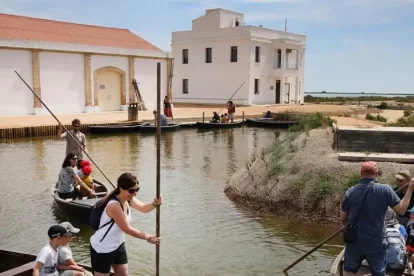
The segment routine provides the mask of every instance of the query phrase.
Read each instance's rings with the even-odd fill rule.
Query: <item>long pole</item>
[[[283,270],[284,274],[285,273],[294,266],[298,263],[304,259],[312,253],[321,247],[327,242],[331,240],[343,231],[346,226],[346,224],[339,229],[314,247],[309,251],[294,262]],[[394,192],[397,193],[405,188],[409,185],[409,183],[398,189],[398,190]]]
[[[63,128],[71,138],[86,155],[98,169],[101,173],[112,186],[115,190],[116,187],[114,185],[104,173],[96,163],[91,157],[84,149],[75,138],[66,128],[59,120],[54,114],[41,99],[33,90],[27,83],[20,75],[16,70],[15,72],[18,76],[29,89],[34,95],[42,104],[49,112],[54,118],[58,123],[59,125],[63,127]]]
[[[160,158],[161,160],[160,151],[161,125],[160,110],[161,112],[161,64],[159,61],[157,64],[157,122],[157,151],[156,182],[156,196],[158,200],[160,197]],[[156,236],[160,238],[160,206],[158,206],[156,210]],[[156,276],[159,276],[160,254],[160,246],[158,243],[156,246]]]
[[[244,84],[245,83],[244,81],[236,91],[226,103],[230,101],[236,94]],[[224,107],[217,113],[220,114]]]

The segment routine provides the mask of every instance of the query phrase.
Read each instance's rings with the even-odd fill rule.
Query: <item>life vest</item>
[[[391,227],[386,229],[386,236],[387,250],[386,248],[387,253],[386,257],[387,263],[387,271],[398,273],[403,273],[406,267],[407,263],[407,255],[405,242],[399,230],[395,228]]]

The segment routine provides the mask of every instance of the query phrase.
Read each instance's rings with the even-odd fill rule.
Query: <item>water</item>
[[[365,94],[357,93],[332,93],[326,92],[328,93],[314,92],[305,92],[305,96],[322,97],[332,98],[333,97],[351,97],[349,98],[356,97],[392,97],[390,98],[397,97],[413,97],[414,95],[414,94],[391,94],[371,93],[363,93]]]
[[[307,224],[300,221],[268,217],[263,218],[234,205],[223,192],[226,182],[232,174],[244,166],[247,159],[254,152],[271,144],[277,135],[276,131],[251,128],[209,131],[199,131],[192,129],[163,134],[161,144],[161,191],[164,201],[161,211],[161,234],[162,238],[160,268],[162,275],[283,275],[282,269],[337,229],[316,224]],[[0,142],[0,199],[0,248],[27,252],[36,254],[47,241],[46,232],[50,225],[69,219],[74,226],[82,228],[71,244],[75,260],[89,264],[89,238],[93,231],[88,226],[62,214],[56,209],[50,192],[64,157],[65,141],[48,138],[35,138]],[[139,199],[146,202],[152,201],[155,195],[156,157],[156,140],[154,135],[129,134],[113,136],[87,136],[89,153],[114,184],[120,174],[127,171],[137,174],[140,184]],[[130,275],[155,275],[155,246],[128,236],[126,244],[128,252]],[[329,245],[317,251],[290,271],[290,275],[327,275],[334,258],[341,250],[341,239],[336,239]],[[144,214],[133,211],[133,226],[149,234],[155,234],[155,212]],[[95,169],[94,175],[97,179],[104,180]]]

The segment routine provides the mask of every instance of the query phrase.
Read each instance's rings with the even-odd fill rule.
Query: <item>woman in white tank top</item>
[[[100,276],[109,275],[111,266],[117,276],[128,276],[128,260],[125,245],[125,233],[137,238],[146,240],[150,243],[155,244],[160,244],[160,237],[152,236],[131,227],[130,223],[131,219],[130,207],[131,207],[143,213],[147,213],[153,210],[162,203],[162,198],[156,199],[151,203],[144,203],[138,200],[135,196],[139,189],[139,184],[135,176],[129,173],[124,173],[118,179],[117,184],[117,188],[106,197],[107,204],[101,216],[99,229],[95,233],[90,240],[91,262],[95,276]]]

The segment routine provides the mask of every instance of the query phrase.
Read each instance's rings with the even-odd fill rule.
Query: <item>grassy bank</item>
[[[384,101],[384,102],[388,101],[403,102],[410,103],[414,103],[414,97],[409,96],[401,97],[393,97],[373,96],[369,96],[347,97],[315,97],[310,95],[306,95],[304,98],[305,103],[320,103],[337,102],[341,103],[350,102],[348,101],[356,102],[360,101],[362,102],[377,101],[379,102]]]
[[[226,185],[225,192],[228,197],[243,206],[260,212],[289,217],[313,220],[318,220],[334,224],[339,223],[339,211],[341,199],[345,191],[357,183],[359,179],[360,163],[338,161],[337,153],[332,149],[333,134],[330,126],[334,120],[317,113],[304,117],[298,125],[281,134],[273,145],[252,156],[247,162],[245,167],[231,178]],[[380,183],[392,183],[396,172],[402,169],[409,169],[408,165],[384,162],[379,165],[382,172]]]

